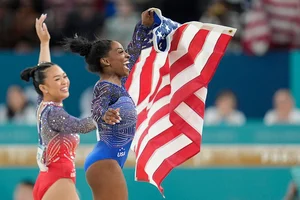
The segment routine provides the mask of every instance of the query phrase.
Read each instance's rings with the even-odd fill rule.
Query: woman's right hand
[[[115,109],[113,109],[109,108],[106,112],[102,118],[103,121],[106,121],[104,122],[108,124],[115,125],[116,123],[120,123],[121,119],[119,111],[121,110],[119,108]]]
[[[51,38],[46,25],[44,22],[47,16],[47,14],[42,14],[39,19],[36,19],[35,27],[36,29],[37,34],[41,43],[49,43],[50,39]]]

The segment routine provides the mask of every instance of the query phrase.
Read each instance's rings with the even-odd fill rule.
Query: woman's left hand
[[[154,13],[153,9],[149,8],[151,9],[148,9],[141,14],[142,22],[143,25],[148,27],[152,26],[152,25],[154,22]]]
[[[39,19],[36,19],[36,21],[35,25],[36,31],[41,43],[48,43],[50,41],[50,37],[51,38],[46,25],[44,22],[47,16],[47,14],[42,14]]]

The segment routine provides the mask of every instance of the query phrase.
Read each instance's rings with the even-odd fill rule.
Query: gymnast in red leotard
[[[76,148],[79,143],[79,135],[76,133],[88,133],[96,128],[92,117],[81,119],[76,118],[68,114],[63,108],[62,101],[69,96],[69,86],[70,82],[65,72],[57,65],[51,62],[49,44],[50,36],[44,21],[47,15],[42,15],[36,22],[36,31],[41,43],[40,48],[39,64],[34,67],[25,69],[21,74],[21,78],[26,81],[33,80],[33,84],[39,96],[37,112],[37,123],[39,140],[39,144],[37,154],[37,162],[40,169],[40,172],[36,181],[33,192],[34,200],[59,200],[68,199],[75,200],[79,199],[76,191],[75,182],[76,178],[75,163],[74,161]]]

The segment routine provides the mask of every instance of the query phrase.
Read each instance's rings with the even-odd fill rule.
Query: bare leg
[[[116,161],[111,159],[103,160],[98,161],[90,166],[87,171],[86,174],[87,181],[93,193],[94,200],[128,200],[128,194],[126,182],[122,170]]]
[[[64,178],[57,180],[47,191],[44,195],[42,199],[43,200],[79,200],[74,182],[70,179]]]

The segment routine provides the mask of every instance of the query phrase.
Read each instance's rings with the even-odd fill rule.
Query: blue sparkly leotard
[[[87,156],[84,167],[86,170],[94,163],[100,160],[109,159],[115,159],[122,169],[127,158],[131,143],[135,133],[137,115],[134,102],[133,101],[127,92],[124,86],[126,78],[122,78],[122,86],[119,86],[110,82],[104,81],[98,81],[95,85],[93,93],[92,108],[92,115],[97,125],[97,137],[98,141],[92,152]],[[130,55],[130,63],[128,67],[131,70],[139,56],[146,36],[151,29],[144,26],[140,23],[138,23],[135,28],[131,43],[128,45],[127,50]],[[109,125],[102,120],[102,117],[109,108],[114,108],[112,109],[120,108],[120,116],[122,120],[118,123],[114,125]]]

